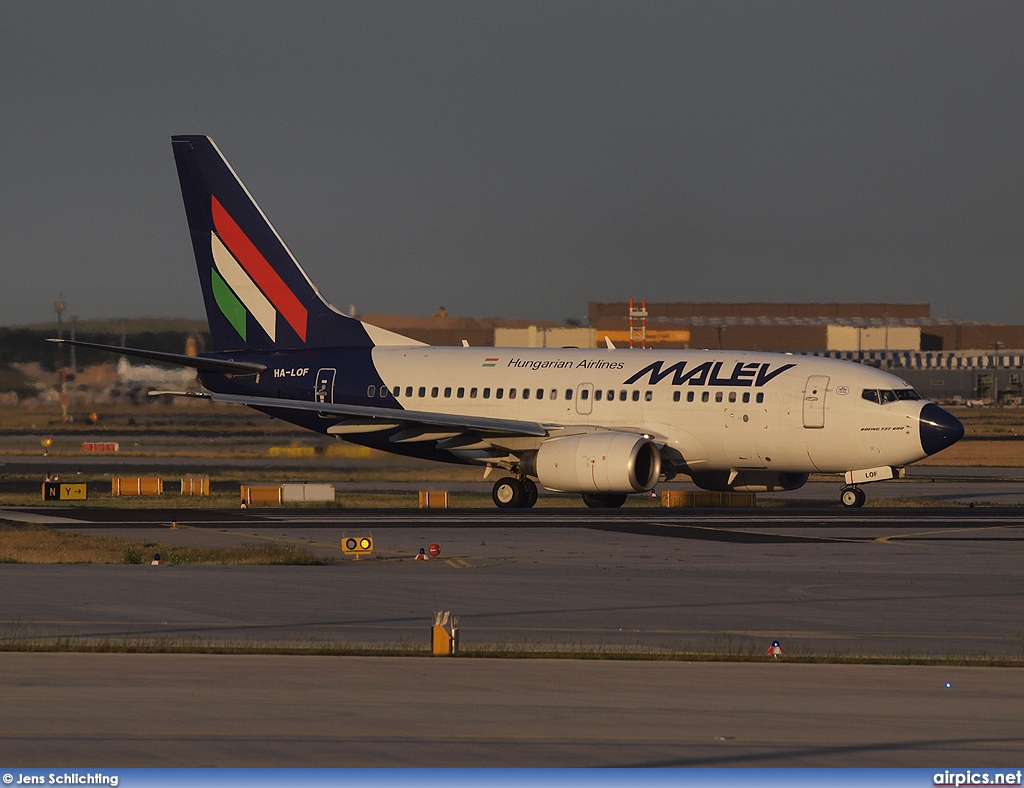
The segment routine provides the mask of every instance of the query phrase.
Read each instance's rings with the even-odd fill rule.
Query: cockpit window
[[[905,389],[888,390],[866,389],[862,390],[862,398],[869,401],[879,404],[887,404],[902,400],[919,400],[923,398],[912,388]]]

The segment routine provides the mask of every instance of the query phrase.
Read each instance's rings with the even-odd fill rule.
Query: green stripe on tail
[[[211,269],[212,277],[212,288],[215,301],[222,312],[244,341],[246,340],[246,329],[247,313],[245,307],[215,269]]]

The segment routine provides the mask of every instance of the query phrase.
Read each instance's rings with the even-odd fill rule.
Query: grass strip
[[[784,664],[895,665],[948,667],[999,667],[1024,668],[1024,658],[980,655],[859,655],[844,653],[797,653],[775,658],[758,651],[712,650],[690,651],[663,651],[608,647],[557,649],[495,646],[466,649],[448,657],[458,659],[571,659],[580,660],[761,663]],[[385,646],[363,646],[334,643],[292,643],[222,642],[192,638],[177,640],[168,638],[146,639],[139,638],[99,639],[72,637],[33,638],[12,636],[0,639],[0,652],[63,653],[240,655],[422,657],[433,656],[428,648],[416,648],[405,645]]]
[[[193,547],[172,545],[155,542],[136,542],[117,538],[50,529],[44,526],[31,524],[8,525],[0,523],[0,563],[63,564],[149,564],[158,552],[164,565],[317,565],[326,563],[307,548],[269,543],[249,544],[233,547]]]

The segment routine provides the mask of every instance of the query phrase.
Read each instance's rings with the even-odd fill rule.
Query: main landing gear
[[[536,504],[538,497],[538,490],[536,484],[528,478],[519,479],[514,477],[504,477],[496,481],[492,489],[492,498],[496,506],[500,508],[531,508]]]
[[[611,494],[583,493],[582,498],[587,507],[592,508],[620,508],[625,502],[627,497],[626,494]]]
[[[858,508],[863,506],[866,500],[866,495],[864,491],[855,485],[851,485],[842,488],[840,500],[843,506],[849,508]]]

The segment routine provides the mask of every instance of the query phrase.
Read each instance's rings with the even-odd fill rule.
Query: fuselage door
[[[825,427],[825,402],[827,387],[830,379],[828,376],[814,375],[808,378],[803,395],[803,426],[807,428],[818,429]]]
[[[314,402],[334,404],[334,389],[336,374],[336,368],[321,368],[317,374],[314,391]],[[331,418],[331,416],[321,413],[321,418]]]
[[[576,409],[579,414],[584,415],[591,414],[592,410],[594,387],[593,383],[582,383],[577,386],[576,393]]]

